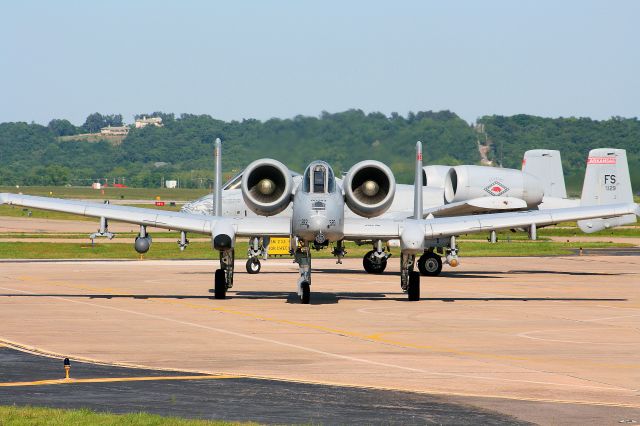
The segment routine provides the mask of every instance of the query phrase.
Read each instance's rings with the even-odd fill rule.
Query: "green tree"
[[[85,122],[82,127],[85,132],[90,133],[95,133],[99,132],[101,128],[107,126],[106,121],[103,115],[97,112],[92,114],[91,114],[86,118]]]
[[[48,127],[51,132],[57,136],[66,136],[73,135],[77,134],[77,128],[72,123],[65,119],[54,119],[49,122]]]

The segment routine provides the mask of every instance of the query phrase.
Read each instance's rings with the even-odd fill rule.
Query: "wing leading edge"
[[[632,203],[557,209],[485,214],[417,220],[408,219],[403,221],[395,221],[391,219],[351,219],[345,220],[345,239],[352,240],[383,239],[391,239],[400,237],[405,226],[410,222],[412,226],[416,226],[424,230],[425,239],[432,239],[470,233],[485,232],[495,230],[517,228],[525,228],[535,224],[537,226],[549,225],[567,221],[616,217],[632,214],[640,217],[640,206]]]
[[[105,217],[106,219],[166,229],[193,232],[211,235],[216,223],[223,221],[230,223],[238,236],[249,236],[266,234],[276,236],[288,236],[290,232],[290,222],[289,218],[263,217],[233,218],[209,216],[197,214],[163,211],[159,210],[97,203],[8,193],[0,193],[0,204],[14,205],[92,217]]]

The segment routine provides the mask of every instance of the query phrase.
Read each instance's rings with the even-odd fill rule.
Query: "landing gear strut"
[[[296,248],[295,257],[294,261],[299,265],[298,294],[302,304],[309,304],[310,302],[311,267],[311,255],[309,246],[305,243],[303,243]]]
[[[220,251],[220,269],[217,269],[215,273],[214,288],[214,295],[215,299],[225,299],[227,290],[233,287],[234,259],[235,256],[233,248],[232,250]]]
[[[387,259],[392,255],[384,248],[382,240],[377,240],[374,246],[374,249],[366,253],[363,258],[363,267],[367,273],[376,274],[380,274],[386,269],[387,263]]]
[[[409,301],[418,301],[420,298],[420,275],[417,271],[413,271],[415,259],[415,254],[403,253],[402,252],[401,257],[400,273],[401,271],[401,288],[407,293]]]

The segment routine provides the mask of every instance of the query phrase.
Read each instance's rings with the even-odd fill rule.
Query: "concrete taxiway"
[[[497,411],[524,421],[550,424],[607,423],[640,420],[640,361],[640,256],[576,256],[551,258],[467,258],[459,269],[446,269],[441,278],[422,278],[422,301],[409,303],[400,289],[396,262],[391,262],[389,272],[379,276],[364,275],[359,259],[349,259],[341,266],[330,260],[313,260],[312,305],[299,305],[295,293],[296,267],[287,260],[266,261],[259,276],[244,273],[244,262],[238,261],[236,280],[227,300],[211,299],[213,261],[1,261],[0,269],[0,340],[25,348],[82,359],[128,366],[178,370],[183,374],[217,374],[379,390],[411,392],[440,398],[440,403],[465,404]],[[286,423],[286,409],[278,421]]]

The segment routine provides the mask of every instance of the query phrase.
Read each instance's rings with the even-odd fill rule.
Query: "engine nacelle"
[[[536,177],[514,169],[498,168],[482,166],[464,165],[452,167],[446,175],[444,190],[445,201],[449,203],[489,196],[503,196],[519,198],[525,201],[530,208],[541,203],[544,193],[543,185]]]
[[[435,165],[431,166],[427,166],[423,167],[423,178],[425,186],[435,188],[444,188],[446,183],[446,179],[448,174],[452,168],[451,166]]]
[[[243,199],[247,205],[254,213],[265,216],[269,216],[277,214],[286,209],[290,202],[293,185],[292,180],[291,173],[287,167],[279,161],[271,159],[262,159],[252,162],[243,172],[241,187]]]
[[[391,170],[384,164],[380,162],[372,160],[367,160],[358,163],[351,167],[343,183],[346,203],[353,212],[361,216],[369,218],[381,215],[391,206],[395,194],[396,184],[394,176]]]

